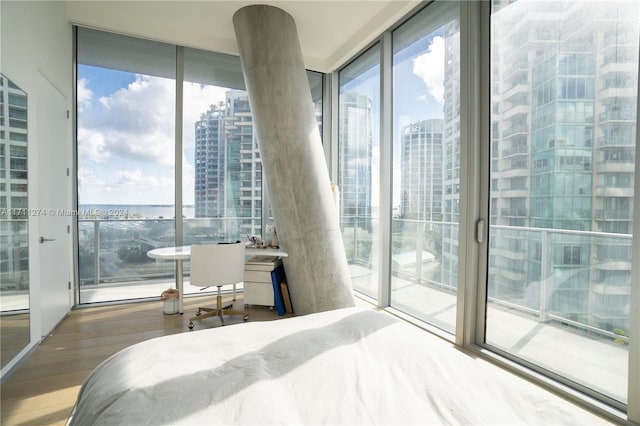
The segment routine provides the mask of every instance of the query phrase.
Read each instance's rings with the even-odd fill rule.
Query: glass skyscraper
[[[492,80],[491,223],[496,229],[490,252],[490,296],[518,303],[545,298],[548,310],[571,320],[609,330],[627,328],[630,276],[636,105],[637,89],[634,84],[638,58],[637,15],[621,16],[622,8],[615,3],[551,2],[517,2],[507,4],[494,14],[494,40],[501,40],[500,48],[492,48]],[[502,227],[536,228],[544,231],[528,233],[527,239]],[[616,239],[596,237],[589,232],[622,234],[630,237]],[[532,292],[531,282],[552,281],[551,287]],[[580,232],[553,233],[555,229]]]
[[[201,119],[195,123],[195,185],[194,189],[195,211],[195,217],[224,217],[224,197],[218,196],[224,193],[225,183],[226,147],[224,135],[224,117],[226,110],[217,105],[212,105],[208,111],[202,114]]]
[[[373,154],[373,136],[372,132],[373,114],[373,103],[372,99],[356,92],[346,92],[340,96],[341,124],[339,128],[341,132],[340,139],[346,141],[340,145],[341,166],[339,170],[339,178],[341,195],[340,212],[343,226],[350,227],[354,226],[370,230],[372,210],[371,193]]]
[[[443,216],[444,168],[444,152],[443,129],[444,124],[442,119],[430,119],[405,126],[402,131],[401,150],[402,177],[401,182],[402,188],[400,214],[403,219],[434,221],[441,221]]]
[[[227,91],[225,105],[212,105],[195,124],[195,180],[194,184],[195,198],[195,218],[232,218],[236,234],[240,236],[260,234],[262,210],[262,170],[258,146],[254,135],[252,118],[249,105],[248,95],[243,91]]]

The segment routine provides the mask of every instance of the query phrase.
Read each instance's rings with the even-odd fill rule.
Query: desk
[[[176,260],[176,284],[178,292],[178,312],[183,315],[183,261],[190,259],[191,246],[179,246],[175,247],[168,247],[153,249],[147,252],[147,256],[154,259],[167,260]],[[245,255],[254,255],[271,256],[288,257],[288,253],[285,252],[278,249],[266,248],[257,248],[249,246],[245,249]]]

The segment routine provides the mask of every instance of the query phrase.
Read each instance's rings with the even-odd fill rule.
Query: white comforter
[[[156,338],[132,346],[112,356],[95,369],[81,389],[71,425],[117,425],[167,424],[178,425],[241,424],[462,424],[466,425],[489,424],[601,424],[606,422],[546,391],[493,365],[456,349],[445,341],[382,313],[358,308],[351,308],[275,321],[247,323]]]

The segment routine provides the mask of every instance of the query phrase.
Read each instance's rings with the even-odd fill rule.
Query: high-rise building
[[[460,193],[460,97],[460,19],[453,19],[446,23],[444,30],[445,51],[444,66],[444,103],[443,107],[444,117],[443,142],[444,151],[443,166],[444,189],[443,196],[443,223],[440,228],[442,237],[441,270],[441,282],[445,285],[451,287],[457,287],[458,277],[458,236]]]
[[[526,298],[530,283],[545,280],[552,284],[547,309],[569,319],[603,328],[626,327],[631,265],[631,242],[622,238],[603,238],[587,232],[631,234],[637,93],[633,83],[637,74],[638,52],[637,13],[622,17],[617,2],[555,2],[517,2],[506,5],[494,14],[494,40],[501,40],[500,49],[493,48],[492,75],[491,224],[496,226],[537,228],[539,232],[513,232],[503,229],[501,237],[491,242],[489,279],[493,284],[491,296],[514,300]],[[554,229],[582,231],[574,233],[553,233]]]
[[[257,141],[254,136],[253,123],[247,93],[243,91],[227,91],[226,96],[226,104],[212,106],[195,124],[195,218],[232,218],[223,228],[234,227],[232,234],[238,236],[259,234],[262,212],[262,169]]]
[[[343,134],[339,135],[339,140],[350,142],[340,144],[340,151],[341,165],[338,180],[341,186],[340,216],[342,220],[342,225],[348,227],[358,227],[369,230],[371,226],[371,196],[373,149],[372,121],[373,117],[373,104],[370,98],[355,92],[349,92],[340,95],[340,117],[341,123],[338,127]]]
[[[224,136],[224,117],[226,113],[226,109],[217,105],[212,105],[209,110],[202,114],[200,120],[195,123],[195,179],[194,184],[195,218],[201,218],[210,217],[215,218],[225,216],[224,197],[220,196],[225,192],[226,155],[226,142]]]
[[[259,149],[253,126],[253,121],[247,92],[241,91],[229,91],[226,95],[228,111],[224,123],[227,163],[226,187],[224,196],[226,216],[238,218],[236,224],[239,228],[239,235],[260,235],[262,212],[262,166]]]
[[[637,13],[623,14],[629,3],[548,2],[508,1],[493,8],[491,87],[490,213],[489,296],[497,300],[529,307],[603,329],[627,328],[630,284],[633,189],[635,162],[638,46]],[[418,122],[402,129],[401,217],[433,223],[428,238],[441,238],[440,281],[446,286],[457,285],[460,151],[459,23],[455,20],[444,27],[445,54],[443,120],[439,120],[441,152],[433,149],[435,119]]]
[[[443,216],[444,168],[443,119],[429,119],[405,126],[401,132],[401,197],[400,214],[403,219],[425,221],[430,222],[442,220]]]
[[[254,130],[248,95],[246,91],[230,90],[225,93],[225,102],[210,107],[195,124],[195,181],[194,186],[195,218],[227,218],[220,227],[220,233],[233,238],[243,237],[247,235],[258,235],[262,234],[263,194],[262,166],[258,142]],[[315,75],[310,74],[310,81],[314,82],[313,90],[318,120],[321,124],[322,110],[322,80],[318,81]]]

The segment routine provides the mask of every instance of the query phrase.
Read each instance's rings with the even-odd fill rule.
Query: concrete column
[[[252,5],[238,10],[232,18],[238,43],[242,67],[262,159],[263,173],[270,194],[279,244],[289,254],[284,263],[293,309],[299,315],[353,306],[352,287],[321,140],[294,20],[287,12],[272,6]]]

